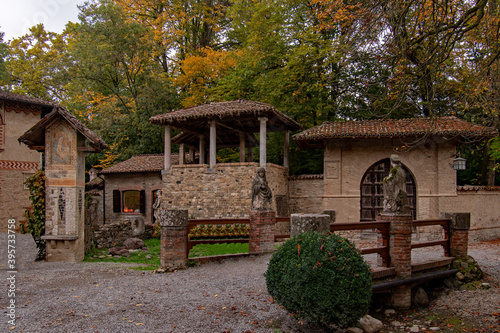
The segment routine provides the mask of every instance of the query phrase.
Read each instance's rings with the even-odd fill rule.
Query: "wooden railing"
[[[446,257],[450,256],[450,219],[436,219],[432,220],[413,220],[413,227],[435,226],[440,225],[443,229],[443,236],[444,236],[442,240],[432,241],[428,242],[412,243],[412,249],[416,248],[420,248],[436,246],[442,246],[444,250],[444,254]]]
[[[376,253],[380,255],[382,259],[382,267],[390,267],[389,238],[389,229],[390,223],[386,221],[373,221],[371,222],[341,223],[334,223],[330,225],[330,232],[341,231],[363,230],[372,229],[376,229],[379,233],[381,241],[380,242],[380,246],[369,248],[365,248],[360,250],[361,254],[371,254]]]
[[[330,232],[377,229],[379,235],[378,246],[374,247],[360,249],[361,254],[377,254],[382,257],[382,267],[390,267],[390,253],[389,234],[390,222],[386,221],[374,221],[370,222],[334,223],[330,225]],[[446,257],[450,256],[450,219],[435,219],[433,220],[417,220],[413,221],[413,227],[438,226],[442,226],[444,236],[442,240],[417,243],[412,243],[412,249],[436,246],[442,246]],[[201,225],[226,225],[249,224],[249,218],[243,218],[239,219],[209,219],[189,220],[187,234],[189,235],[192,229]],[[249,238],[225,239],[212,239],[190,240],[188,235],[187,248],[187,252],[198,244],[240,243],[249,243]],[[290,238],[290,234],[275,234],[275,241]],[[275,222],[290,222],[290,217],[277,217]]]

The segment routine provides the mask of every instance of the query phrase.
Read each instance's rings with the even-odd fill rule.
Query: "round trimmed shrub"
[[[369,267],[359,252],[351,242],[335,234],[310,232],[293,237],[282,245],[272,256],[265,274],[267,288],[269,293],[275,301],[293,315],[301,319],[306,319],[324,325],[334,324],[343,328],[357,325],[359,319],[368,313],[371,297],[372,275]]]

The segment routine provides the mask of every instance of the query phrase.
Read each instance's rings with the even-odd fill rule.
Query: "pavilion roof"
[[[466,138],[484,138],[497,136],[498,132],[496,129],[479,125],[450,116],[451,117],[431,118],[422,118],[374,120],[368,120],[337,122],[326,122],[320,125],[293,135],[293,140],[299,143],[305,144],[326,139],[363,138],[385,138],[404,137],[428,135],[454,136]]]
[[[300,124],[281,112],[271,105],[259,102],[243,100],[234,100],[236,101],[216,102],[192,107],[154,116],[150,118],[150,123],[161,125],[170,125],[183,132],[178,136],[173,138],[173,142],[180,142],[189,143],[195,145],[199,142],[199,136],[204,135],[207,139],[209,135],[209,121],[216,121],[217,133],[218,146],[239,146],[239,141],[240,133],[244,134],[248,145],[255,145],[256,141],[251,134],[261,131],[259,117],[268,117],[267,130],[271,132],[288,130],[293,131],[301,129]]]

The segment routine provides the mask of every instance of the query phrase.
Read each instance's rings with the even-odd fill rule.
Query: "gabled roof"
[[[432,118],[417,118],[393,120],[392,119],[382,120],[368,120],[337,122],[327,122],[296,134],[292,138],[299,143],[318,141],[326,139],[359,138],[384,138],[403,137],[427,135],[445,135],[469,138],[482,138],[493,137],[499,134],[496,129],[475,124],[450,116],[452,117]]]
[[[57,105],[57,103],[52,102],[41,99],[13,93],[9,92],[0,91],[0,100],[9,101],[19,102],[22,103],[33,104],[43,106],[51,106],[53,107]]]
[[[31,148],[37,147],[36,149],[40,151],[44,150],[45,142],[45,128],[56,120],[63,118],[86,138],[90,146],[90,151],[96,152],[100,152],[108,147],[106,143],[83,124],[72,114],[61,106],[56,106],[52,111],[44,117],[28,131],[18,138],[18,141],[27,145]]]
[[[164,168],[164,154],[151,154],[149,155],[134,155],[129,159],[112,166],[101,171],[99,173],[103,174],[122,173],[145,172],[161,172]],[[172,164],[178,164],[178,154],[172,154],[171,157]]]

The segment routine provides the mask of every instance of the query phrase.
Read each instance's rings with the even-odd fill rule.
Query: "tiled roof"
[[[298,141],[313,141],[327,139],[354,138],[402,137],[428,134],[437,135],[450,135],[475,138],[482,137],[490,137],[498,135],[498,131],[493,128],[478,125],[453,117],[444,117],[440,118],[417,118],[394,120],[369,120],[338,122],[326,122],[320,125],[298,133],[293,136],[293,140]]]
[[[56,119],[63,118],[68,122],[86,138],[95,152],[99,152],[107,148],[108,148],[107,144],[99,137],[82,123],[71,113],[61,106],[55,106],[51,112],[44,117],[28,131],[18,138],[18,141],[30,146],[45,146],[45,128]]]
[[[130,159],[126,160],[108,168],[104,169],[100,172],[101,174],[122,173],[145,172],[158,172],[164,169],[164,154],[151,154],[149,155],[133,155]],[[171,154],[171,160],[172,164],[178,164],[178,154]]]
[[[31,104],[35,104],[45,106],[55,106],[58,104],[53,102],[52,102],[41,99],[13,93],[0,91],[0,100],[12,101]]]
[[[178,125],[181,123],[195,119],[220,119],[236,117],[251,116],[258,117],[263,116],[279,118],[282,122],[293,129],[301,129],[301,125],[269,104],[259,102],[243,100],[233,100],[235,101],[216,102],[179,110],[151,117],[150,122],[154,124],[163,125],[169,124]]]

